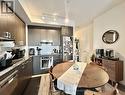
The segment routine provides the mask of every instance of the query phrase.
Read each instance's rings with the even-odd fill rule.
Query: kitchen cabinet
[[[63,55],[60,55],[56,54],[58,55],[53,55],[53,64],[54,66],[62,62],[62,58],[60,57]]]
[[[15,92],[15,88],[17,87],[18,82],[17,78],[18,74],[17,76],[18,70],[15,69],[7,73],[1,77],[0,78],[0,95],[13,95],[13,92]]]
[[[15,40],[15,44],[18,46],[27,44],[26,43],[26,39],[25,30],[25,23],[15,14],[7,14],[5,15],[0,15],[0,29],[1,33],[0,31],[0,37],[3,37],[3,33],[6,32],[10,32],[11,34],[11,38]]]
[[[40,66],[40,56],[33,56],[33,74],[36,74],[41,73]]]
[[[25,34],[26,36],[25,31],[25,26],[24,22],[20,21],[22,20],[18,18],[20,17],[15,16],[15,26],[18,28],[15,28],[15,38],[16,40],[15,41],[16,45],[25,45],[26,43],[26,37]]]
[[[15,90],[12,95],[22,95],[22,94],[27,86],[31,78],[32,74],[32,58],[29,58],[29,59],[25,61],[20,65],[17,67],[18,71],[18,84]]]
[[[28,34],[28,45],[31,46],[38,46],[40,44],[41,38],[41,33],[40,29],[29,29]]]
[[[29,43],[28,41],[29,46],[36,46],[40,45],[40,42],[53,42],[53,45],[58,46],[60,45],[60,32],[61,34],[60,29],[49,29],[35,28],[29,28],[28,37],[29,41],[28,39]]]
[[[48,33],[49,37],[47,38],[52,38],[53,45],[58,46],[60,45],[60,31],[58,30],[50,30]]]
[[[63,26],[61,30],[61,35],[64,36],[69,36],[69,37],[73,36],[73,27]]]
[[[110,80],[116,82],[122,81],[123,79],[123,61],[117,60],[119,61],[110,60],[106,59],[102,59],[102,66],[105,67],[106,70],[109,75]]]
[[[32,57],[30,57],[30,58],[24,61],[19,65],[14,68],[0,77],[0,95],[22,95],[22,94],[27,86],[31,78],[32,74]]]

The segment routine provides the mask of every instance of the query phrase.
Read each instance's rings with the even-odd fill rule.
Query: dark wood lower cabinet
[[[9,78],[7,77],[0,81],[0,84],[3,80],[4,81],[6,82],[3,82],[3,86],[1,85],[0,91],[0,95],[22,95],[25,89],[30,81],[32,74],[32,58],[29,58],[29,59],[23,62],[22,64],[15,68],[14,72],[17,71],[16,74],[14,73],[16,75],[12,75],[13,73],[9,75],[11,77]]]
[[[13,93],[15,90],[18,84],[18,80],[17,75],[18,71],[16,70],[12,71],[13,72],[9,75],[7,74],[6,73],[7,77],[0,81],[0,95],[13,95]]]
[[[96,63],[99,65],[103,66],[108,74],[111,81],[116,82],[122,81],[123,79],[123,61],[119,60],[112,60],[101,58],[96,58]]]
[[[106,70],[109,75],[110,80],[116,82],[122,81],[123,79],[123,61],[118,60],[118,61],[109,60],[105,59],[103,59],[102,62],[102,66],[106,68]]]

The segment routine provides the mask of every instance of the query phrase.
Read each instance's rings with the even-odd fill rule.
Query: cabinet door
[[[15,27],[17,27],[15,31],[16,33],[15,38],[16,36],[16,40],[14,41],[16,41],[16,45],[20,45],[18,46],[23,45],[25,45],[26,36],[25,33],[25,25],[16,15],[15,18]]]
[[[37,74],[41,72],[40,67],[40,57],[38,56],[34,56],[33,59],[33,74]]]
[[[3,35],[3,32],[7,32],[7,27],[6,29],[7,24],[7,20],[8,16],[0,15],[0,37],[4,36]]]
[[[29,82],[32,75],[32,58],[30,58],[24,62],[19,66],[18,67],[18,84],[15,91],[12,95],[22,95],[22,93],[23,93],[25,89],[28,84],[28,82]]]
[[[40,39],[41,35],[41,30],[39,29],[29,29],[28,36],[28,42],[29,46],[38,46],[40,44],[41,38]]]
[[[13,72],[14,73],[12,76],[12,74],[8,76],[0,82],[1,83],[0,86],[0,95],[14,95],[13,92],[15,92],[15,89],[18,83],[17,79],[17,75]]]
[[[59,46],[60,44],[60,31],[56,30],[52,31],[53,43],[53,45]]]
[[[66,36],[73,36],[73,27],[65,27],[67,26],[63,27],[62,26],[61,35]]]
[[[25,45],[25,40],[26,42],[25,38],[26,40],[25,29],[25,24],[14,14],[8,14],[6,15],[0,15],[0,29],[1,33],[0,31],[0,36],[3,36],[3,32],[10,32],[11,34],[11,38],[15,40],[16,45]]]
[[[27,73],[26,78],[27,76],[26,80],[27,78],[27,82],[29,82],[32,75],[32,58],[29,58],[26,62],[26,75]]]
[[[41,33],[40,34],[40,40],[41,42],[44,41],[42,42],[46,41],[45,42],[49,41],[49,39],[48,34],[47,36],[48,30],[46,29],[40,29]]]

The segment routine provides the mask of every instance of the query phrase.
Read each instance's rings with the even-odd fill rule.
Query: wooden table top
[[[80,87],[87,88],[95,88],[103,85],[107,83],[109,79],[109,77],[107,73],[101,68],[97,65],[95,64],[88,64],[85,69],[80,80],[79,85],[78,83],[78,88],[82,88]],[[72,62],[66,62],[59,64],[54,67],[52,71],[52,72],[55,78],[56,76],[57,80],[61,75],[69,69],[74,63]]]

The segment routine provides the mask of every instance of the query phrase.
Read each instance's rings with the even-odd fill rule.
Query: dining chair
[[[57,80],[53,75],[52,71],[53,67],[51,66],[49,70],[50,78],[50,95],[63,95],[63,92],[60,90],[56,88],[58,87],[54,84],[56,84],[56,80]]]
[[[86,90],[83,95],[121,95],[118,90],[117,88],[118,84],[116,83],[115,87],[112,87],[114,88],[110,91],[105,91],[99,92],[101,91],[97,92],[89,90]]]

